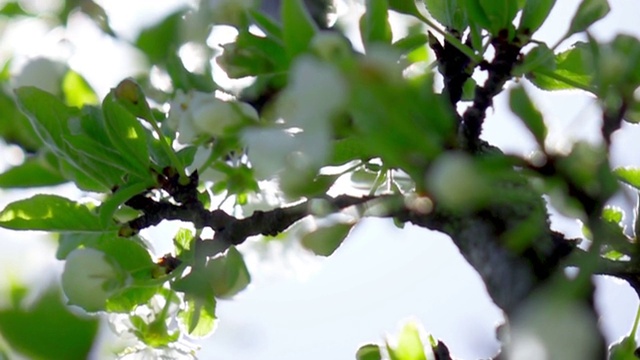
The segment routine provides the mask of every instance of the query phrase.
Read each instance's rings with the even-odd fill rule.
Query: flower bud
[[[102,252],[94,249],[86,248],[73,250],[67,257],[62,276],[62,288],[68,299],[70,304],[76,305],[84,309],[89,312],[101,311],[105,308],[107,298],[114,293],[113,286],[119,283],[119,274],[111,263],[106,259],[106,255]]]

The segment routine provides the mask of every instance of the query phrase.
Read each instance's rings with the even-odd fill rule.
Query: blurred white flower
[[[197,92],[190,92],[186,94],[179,90],[170,105],[168,123],[171,128],[178,131],[178,141],[183,144],[192,142],[201,135],[216,136],[224,136],[229,129],[240,125],[246,122],[257,121],[258,115],[254,108],[248,104],[236,101],[225,101],[217,98],[212,94]]]
[[[297,60],[292,69],[290,76],[290,82],[278,102],[276,111],[285,124],[279,128],[271,128],[249,129],[244,132],[243,140],[248,147],[248,157],[258,179],[267,179],[279,174],[286,175],[288,180],[307,181],[309,173],[317,171],[330,155],[331,129],[331,118],[345,106],[348,94],[347,83],[337,69],[310,56],[305,56]]]
[[[63,63],[46,58],[36,58],[31,60],[23,67],[18,75],[13,78],[13,87],[16,88],[24,86],[34,86],[46,91],[55,95],[60,95],[62,88],[62,80],[68,69]]]

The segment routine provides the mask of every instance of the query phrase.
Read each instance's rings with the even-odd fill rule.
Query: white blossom
[[[258,115],[256,111],[248,104],[236,101],[225,101],[217,98],[212,94],[197,92],[190,92],[186,94],[182,91],[178,91],[170,106],[168,125],[178,132],[178,141],[183,144],[191,143],[199,137],[204,135],[212,137],[225,136],[227,131],[231,128],[238,126],[246,122],[257,121]]]

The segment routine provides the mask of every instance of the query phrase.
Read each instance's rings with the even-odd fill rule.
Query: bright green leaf
[[[607,222],[609,222],[615,224],[621,224],[622,221],[624,217],[624,214],[620,208],[609,206],[607,206],[603,209],[602,214],[602,219]]]
[[[281,7],[281,15],[283,26],[283,37],[287,53],[291,59],[303,52],[306,51],[312,39],[318,30],[316,25],[306,8],[302,0],[283,0]]]
[[[93,214],[86,205],[79,204],[61,196],[40,194],[27,199],[16,201],[6,206],[0,213],[0,227],[16,230],[39,230],[55,232],[87,232],[100,233],[114,231],[114,227],[105,227],[101,225],[98,217]]]
[[[592,24],[606,16],[610,12],[610,7],[607,0],[583,0],[579,6],[576,13],[571,21],[570,26],[565,38],[576,33],[587,30]]]
[[[621,181],[639,190],[640,190],[640,168],[634,167],[621,167],[614,169],[614,175]]]
[[[547,133],[547,129],[544,123],[542,114],[540,112],[535,106],[529,97],[523,86],[512,87],[509,93],[509,102],[511,110],[520,118],[534,136],[540,147],[544,149],[544,143]]]
[[[356,360],[381,360],[382,358],[379,346],[374,344],[367,344],[360,347],[357,351],[356,356]]]
[[[301,240],[301,244],[307,249],[313,251],[316,255],[325,256],[329,256],[334,253],[336,249],[340,246],[355,224],[351,223],[340,223],[334,225],[320,228],[304,235]]]
[[[94,91],[84,78],[80,74],[70,69],[65,75],[62,81],[62,89],[65,99],[65,103],[69,106],[81,108],[84,105],[95,105],[99,103],[99,101]]]
[[[397,344],[394,348],[387,344],[387,349],[392,360],[428,360],[425,351],[425,346],[422,342],[420,331],[416,325],[412,323],[408,323],[404,327],[398,337]]]
[[[216,301],[214,297],[211,297],[207,299],[199,298],[192,298],[186,295],[186,309],[180,312],[179,317],[186,326],[188,334],[192,337],[203,337],[208,335],[215,329],[216,321],[215,311],[216,307]]]

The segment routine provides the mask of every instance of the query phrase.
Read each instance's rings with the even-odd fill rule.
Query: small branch
[[[461,132],[464,137],[466,147],[473,152],[477,150],[482,129],[482,124],[486,116],[486,110],[493,104],[493,97],[497,95],[502,89],[504,85],[511,77],[511,72],[518,60],[521,48],[521,45],[508,40],[506,31],[502,33],[491,41],[496,53],[492,62],[481,66],[488,71],[488,77],[483,86],[478,86],[476,90],[473,105],[466,110],[463,116],[463,122]]]

